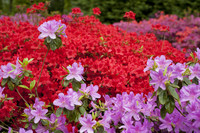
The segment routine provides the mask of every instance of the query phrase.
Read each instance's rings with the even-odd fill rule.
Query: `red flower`
[[[81,9],[77,7],[72,9],[72,14],[80,14],[81,13]]]
[[[136,14],[131,11],[127,12],[126,12],[124,16],[126,18],[135,20],[135,16]]]
[[[96,15],[100,15],[101,13],[100,9],[97,7],[95,8],[93,8],[93,14]]]
[[[160,24],[155,24],[157,25],[152,25],[152,29],[155,30],[163,31],[164,32],[169,31],[169,26],[162,25]]]

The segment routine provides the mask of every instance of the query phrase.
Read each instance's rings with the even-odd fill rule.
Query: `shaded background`
[[[139,22],[139,20],[150,18],[155,16],[153,15],[158,11],[163,11],[167,14],[175,14],[181,17],[183,17],[186,13],[191,14],[199,13],[200,11],[200,0],[48,0],[50,3],[49,10],[50,14],[53,11],[58,11],[62,14],[67,14],[71,12],[71,8],[78,7],[80,7],[82,11],[85,15],[91,15],[92,13],[92,8],[97,7],[99,7],[102,13],[100,17],[101,22],[106,23],[111,23],[118,22],[123,19],[123,16],[126,11],[130,11],[130,10],[136,13],[136,18]],[[35,3],[47,1],[45,0],[0,0],[0,14],[3,15],[13,15],[17,12],[16,5],[22,5],[27,8],[28,7]]]

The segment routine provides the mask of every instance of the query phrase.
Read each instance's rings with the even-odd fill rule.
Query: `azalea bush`
[[[155,14],[155,18],[151,18],[148,20],[143,20],[139,22],[133,21],[135,22],[124,22],[114,23],[113,25],[118,27],[129,32],[135,32],[139,34],[153,33],[155,34],[157,38],[162,40],[165,39],[172,43],[172,46],[178,49],[186,52],[186,56],[188,57],[190,53],[191,52],[195,52],[196,48],[200,46],[199,34],[200,28],[200,19],[198,16],[196,17],[193,15],[187,16],[183,18],[180,18],[176,15],[166,15],[162,12],[159,12]],[[156,30],[151,26],[155,25],[166,26],[170,28],[169,32],[164,32],[160,30]]]
[[[72,14],[64,17],[70,18],[70,21],[66,20],[62,21],[61,16],[57,15],[52,17],[48,17],[40,22],[40,26],[32,25],[27,22],[14,23],[8,18],[4,18],[0,20],[0,49],[1,61],[0,78],[1,82],[0,95],[0,126],[2,131],[17,132],[85,132],[136,132],[179,131],[183,131],[188,132],[187,127],[194,126],[191,130],[198,131],[199,129],[198,120],[198,112],[189,113],[188,107],[193,106],[191,99],[182,100],[182,96],[188,94],[180,91],[186,89],[195,88],[198,83],[198,66],[193,68],[192,65],[198,65],[199,50],[193,54],[191,58],[185,58],[184,54],[171,46],[167,40],[159,41],[154,34],[137,35],[137,33],[128,33],[111,25],[105,25],[93,16],[81,16],[81,10],[77,8],[72,10]],[[192,116],[192,118],[184,119],[183,123],[177,123],[172,119],[168,120],[172,112],[175,117],[180,115],[181,119],[187,117]],[[135,19],[135,14],[128,11],[125,15],[130,21]],[[195,100],[194,104],[199,105],[199,88],[195,94]],[[94,15],[100,15],[101,11],[97,8],[93,10]],[[191,82],[196,83],[190,87]],[[189,61],[189,64],[183,64]],[[197,110],[200,106],[196,106]]]

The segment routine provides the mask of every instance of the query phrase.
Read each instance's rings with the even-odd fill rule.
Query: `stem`
[[[35,90],[37,97],[39,98],[37,90],[41,76],[43,69],[46,58],[49,51],[49,47],[47,51],[47,52],[44,58],[41,71],[39,77],[39,78],[37,82],[37,84]]]
[[[0,126],[0,127],[4,129],[9,131],[9,129],[1,125]],[[14,133],[18,133],[18,132],[13,130]]]
[[[28,103],[23,97],[20,93],[16,87],[16,90],[19,95],[28,106],[29,104]]]
[[[163,50],[163,47],[165,39],[165,35],[163,33],[163,41],[161,50]]]
[[[182,115],[185,117],[186,117],[176,106],[175,107],[180,113]]]
[[[122,46],[123,44],[127,33],[128,27],[130,22],[128,22],[128,24],[126,28],[124,36],[122,42]],[[129,20],[128,19],[128,21],[129,21]]]

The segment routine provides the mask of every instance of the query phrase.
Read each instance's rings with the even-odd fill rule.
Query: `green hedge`
[[[91,14],[92,12],[92,8],[97,7],[101,8],[102,14],[100,17],[101,22],[111,23],[120,21],[122,19],[125,12],[130,10],[136,13],[136,18],[137,20],[146,19],[153,16],[157,11],[163,11],[167,14],[176,14],[181,17],[184,16],[186,10],[190,9],[193,14],[195,10],[196,11],[200,12],[200,0],[71,0],[71,3],[72,7],[80,7],[85,14]]]
[[[153,17],[156,12],[159,11],[163,11],[167,14],[176,14],[181,17],[186,13],[184,12],[188,10],[192,13],[196,12],[194,11],[200,12],[200,0],[47,0],[52,2],[49,8],[49,11],[58,11],[61,13],[67,13],[71,12],[71,8],[76,7],[80,7],[83,13],[89,15],[93,14],[92,13],[92,8],[96,7],[100,8],[102,13],[100,17],[99,17],[102,22],[107,23],[112,23],[117,22],[123,19],[123,16],[126,11],[130,11],[130,10],[136,13],[136,19],[139,20],[146,19],[150,17]],[[28,7],[34,3],[43,2],[46,0],[0,0],[0,10],[3,10],[3,14],[12,14],[16,13],[15,6],[16,5],[27,5],[27,8]],[[8,3],[12,1],[12,6]],[[9,9],[12,7],[14,9]]]

